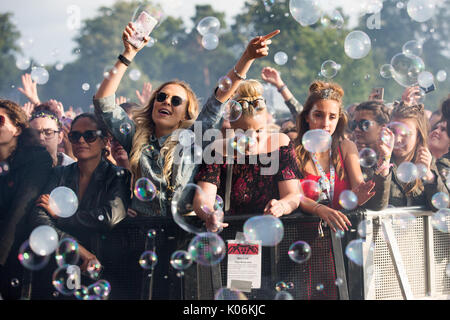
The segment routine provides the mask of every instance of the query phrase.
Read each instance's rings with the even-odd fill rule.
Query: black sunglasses
[[[250,100],[242,99],[237,101],[242,105],[243,108],[248,108],[248,105],[250,105],[254,106],[255,109],[261,109],[266,107],[265,100],[262,98],[258,98],[254,100]]]
[[[172,96],[171,99],[171,105],[175,107],[180,105],[183,103],[183,99],[181,97],[177,96]],[[159,102],[164,102],[167,98],[169,95],[163,92],[158,92],[156,96],[156,100]]]
[[[350,122],[349,123],[349,127],[351,131],[354,131],[358,126],[361,131],[368,131],[371,126],[373,123],[374,122],[366,119],[363,119],[359,121],[353,120]]]
[[[98,137],[102,136],[102,134],[100,130],[88,130],[82,133],[78,131],[72,131],[68,134],[68,138],[71,143],[78,143],[81,137],[85,138],[84,139],[87,143],[91,143],[95,141]]]

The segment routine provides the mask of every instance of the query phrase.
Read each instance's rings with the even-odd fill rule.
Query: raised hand
[[[371,192],[375,186],[375,182],[371,181],[366,181],[368,182],[361,182],[359,185],[352,189],[352,190],[355,194],[357,196],[358,202],[358,206],[360,206],[366,203],[371,198],[375,195],[375,191]]]
[[[272,42],[270,39],[276,35],[280,33],[280,30],[276,30],[264,36],[259,36],[252,39],[247,46],[246,51],[247,56],[251,59],[255,59],[263,57],[268,55],[269,47],[269,46]]]
[[[413,86],[405,89],[402,95],[402,100],[405,104],[412,105],[417,104],[421,97],[420,91],[420,87],[418,86]]]
[[[269,67],[264,67],[261,72],[261,77],[264,81],[273,85],[278,88],[282,86],[283,84],[280,74],[276,69]]]
[[[37,91],[37,83],[31,79],[31,74],[27,73],[21,76],[21,77],[23,88],[19,87],[18,90],[28,98],[30,102],[36,105],[40,104],[40,102]]]
[[[134,56],[135,55],[144,47],[146,46],[150,39],[150,37],[145,35],[143,44],[140,48],[136,48],[127,41],[128,40],[129,40],[136,30],[132,22],[129,22],[124,31],[123,30],[122,38],[124,46],[126,52]]]
[[[418,164],[422,164],[426,166],[427,170],[426,180],[432,180],[434,176],[430,169],[431,167],[432,159],[432,155],[427,147],[422,147],[417,148],[416,162],[414,163]]]
[[[76,114],[73,109],[73,106],[69,106],[69,110],[65,112],[65,117],[72,119],[74,119],[76,116]]]
[[[46,210],[47,212],[52,218],[57,219],[58,217],[54,211],[51,208],[49,203],[50,199],[50,195],[48,194],[42,194],[36,201],[36,206],[40,207]]]
[[[49,106],[51,111],[52,111],[61,119],[64,115],[64,108],[62,103],[61,102],[54,99],[51,99],[48,101],[44,103]]]
[[[120,104],[125,103],[127,102],[127,98],[123,96],[119,96],[121,97],[116,97],[116,105],[122,105]]]
[[[141,106],[147,106],[150,100],[152,92],[152,85],[150,82],[146,82],[143,86],[142,93],[141,93],[137,90],[136,89],[136,94],[140,102]]]
[[[34,104],[30,102],[26,102],[23,107],[25,112],[27,115],[28,119],[30,119],[31,115],[34,110],[35,106]]]

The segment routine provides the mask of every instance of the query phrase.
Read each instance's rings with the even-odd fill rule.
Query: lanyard
[[[319,180],[319,183],[323,191],[324,189],[326,193],[322,193],[320,197],[319,196],[319,201],[328,198],[331,204],[333,200],[334,193],[335,177],[335,171],[334,167],[332,163],[331,152],[331,148],[330,151],[330,179],[328,179],[315,154],[316,153],[311,153],[311,157],[321,177]]]

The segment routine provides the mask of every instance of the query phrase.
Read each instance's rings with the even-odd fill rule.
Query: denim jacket
[[[134,196],[131,202],[131,208],[141,214],[152,216],[169,216],[171,211],[170,208],[174,188],[181,188],[189,183],[193,183],[194,177],[200,166],[192,162],[184,161],[180,164],[174,164],[172,170],[171,186],[168,186],[165,180],[162,176],[162,170],[164,166],[164,159],[158,155],[162,147],[169,135],[157,138],[153,134],[150,139],[144,147],[141,157],[139,161],[142,176],[148,178],[153,182],[157,189],[156,197],[151,201],[147,202],[141,201]],[[136,128],[135,124],[121,107],[115,104],[115,94],[101,99],[94,99],[95,112],[106,124],[114,138],[118,140],[125,150],[130,154],[132,147],[132,143]],[[224,104],[217,100],[214,93],[213,93],[203,106],[196,120],[202,123],[202,133],[211,128],[220,129],[222,122],[222,111]],[[202,150],[209,142],[201,141]],[[127,130],[126,134],[122,133],[125,125]]]

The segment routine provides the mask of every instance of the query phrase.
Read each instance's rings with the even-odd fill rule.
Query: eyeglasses
[[[175,107],[180,105],[183,103],[183,99],[181,97],[177,96],[171,96],[171,105]],[[159,102],[164,102],[169,96],[169,95],[163,92],[158,92],[156,96],[156,100]]]
[[[363,119],[359,121],[354,120],[349,123],[349,127],[351,131],[354,131],[356,128],[357,127],[362,131],[368,131],[371,126],[372,126],[374,122],[366,119]]]
[[[68,134],[68,138],[71,143],[78,143],[81,137],[83,137],[85,141],[85,142],[90,143],[94,142],[97,138],[98,137],[102,136],[102,134],[100,130],[88,130],[82,133],[78,131],[72,131]]]
[[[47,129],[40,129],[42,130],[35,129],[35,130],[39,135],[43,134],[44,136],[44,138],[49,139],[53,138],[55,135],[55,134],[60,132],[59,130]]]
[[[258,98],[254,100],[250,100],[242,99],[237,101],[242,105],[242,107],[246,109],[250,105],[254,106],[256,110],[261,109],[262,109],[266,107],[265,100],[262,98]]]

